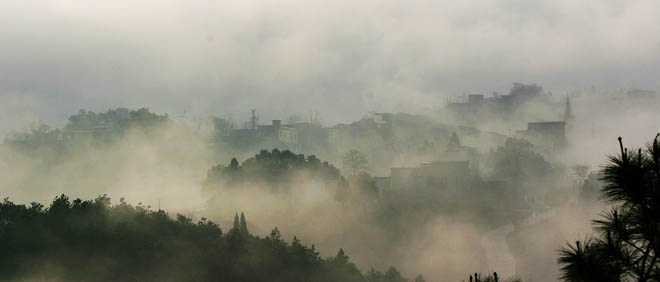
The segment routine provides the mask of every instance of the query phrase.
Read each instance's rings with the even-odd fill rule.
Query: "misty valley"
[[[236,109],[231,112],[187,111],[183,113],[156,112],[147,108],[112,108],[99,111],[79,110],[58,126],[40,122],[13,125],[0,146],[0,242],[0,281],[322,281],[363,282],[482,281],[660,281],[657,247],[660,242],[660,191],[659,96],[653,91],[635,89],[615,91],[580,89],[557,95],[536,84],[514,83],[507,94],[473,94],[456,96],[426,112],[364,112],[362,117],[351,122],[331,124],[323,120],[323,112],[294,107],[278,115],[262,114],[259,108]]]

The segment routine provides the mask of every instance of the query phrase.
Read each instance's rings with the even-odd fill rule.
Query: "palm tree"
[[[596,237],[587,239],[582,242],[577,241],[574,246],[570,244],[562,249],[558,261],[561,266],[562,279],[566,281],[660,281],[660,264],[657,251],[660,244],[660,146],[658,142],[659,133],[647,150],[629,150],[623,147],[622,140],[619,136],[620,155],[609,157],[609,164],[603,169],[605,185],[602,192],[604,198],[613,205],[611,209],[602,213],[600,219],[595,221]]]

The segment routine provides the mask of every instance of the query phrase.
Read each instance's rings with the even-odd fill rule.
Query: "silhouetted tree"
[[[532,179],[537,180],[542,179],[550,174],[552,170],[552,166],[539,154],[533,150],[534,146],[528,141],[524,139],[512,138],[507,138],[503,146],[499,146],[495,151],[491,153],[491,161],[494,168],[493,174],[497,177],[508,178],[515,182],[519,182]]]
[[[239,164],[236,158],[232,158],[232,159],[229,166],[228,167],[229,169],[234,170],[238,170],[239,168]]]
[[[603,184],[599,173],[593,173],[588,176],[583,182],[580,188],[579,195],[580,199],[588,201],[596,200],[600,194]]]
[[[449,142],[447,146],[447,151],[449,152],[453,152],[459,150],[461,146],[460,140],[455,132],[452,132]]]
[[[28,206],[15,204],[7,199],[0,202],[0,281],[164,281],[227,281],[354,282],[367,282],[342,249],[333,258],[321,259],[314,246],[308,248],[296,237],[289,243],[284,242],[277,227],[265,238],[240,235],[241,221],[235,214],[236,225],[232,231],[224,235],[218,225],[203,218],[196,223],[181,214],[171,219],[163,210],[153,211],[147,206],[132,206],[121,200],[119,204],[112,206],[108,197],[104,195],[93,200],[83,201],[62,195],[55,198],[48,207],[35,203]],[[396,280],[380,281],[400,281],[396,272],[388,271],[388,275]]]
[[[383,277],[383,281],[390,282],[408,282],[409,280],[402,277],[400,272],[395,268],[394,267],[390,267]]]
[[[574,165],[570,167],[573,173],[577,178],[578,182],[577,183],[578,187],[582,186],[587,177],[587,175],[589,172],[590,167],[586,164],[574,164]]]
[[[657,253],[660,242],[660,146],[658,142],[659,133],[647,150],[626,150],[619,136],[620,155],[609,157],[609,163],[603,170],[605,185],[602,191],[603,197],[614,206],[603,213],[601,219],[594,221],[597,236],[568,245],[561,250],[558,261],[561,265],[562,278],[566,281],[660,281],[660,264]]]
[[[263,150],[253,157],[245,160],[240,166],[235,158],[232,159],[229,165],[217,165],[213,167],[208,171],[207,176],[202,183],[203,190],[210,192],[220,189],[229,189],[240,186],[242,184],[253,184],[259,187],[268,187],[275,192],[288,192],[290,187],[297,184],[295,176],[300,173],[304,173],[312,179],[321,181],[328,186],[335,185],[341,177],[340,171],[332,165],[327,162],[322,162],[312,154],[306,157],[302,154],[295,154],[287,150],[282,151],[275,149],[271,151]]]
[[[240,221],[240,234],[245,236],[249,235],[249,232],[247,227],[247,223],[243,212],[241,212]]]
[[[96,113],[92,111],[80,110],[78,114],[74,115],[69,118],[69,123],[65,126],[64,130],[69,131],[81,131],[100,130],[118,133],[122,133],[126,130],[134,127],[142,129],[149,129],[168,121],[167,115],[159,115],[152,112],[147,108],[143,108],[136,110],[131,110],[124,108],[118,108],[105,111],[107,112]]]
[[[238,213],[236,213],[234,219],[232,230],[232,231],[239,232],[240,228],[240,225]]]
[[[344,264],[348,263],[348,256],[346,256],[343,250],[343,249],[340,248],[337,254],[334,259],[335,262],[339,264]]]
[[[70,116],[69,123],[60,129],[53,129],[49,126],[42,123],[32,124],[29,132],[19,133],[10,133],[5,138],[4,143],[24,152],[40,152],[39,157],[44,157],[43,151],[35,151],[39,149],[51,149],[53,153],[60,154],[71,152],[67,149],[77,148],[81,145],[102,145],[115,141],[130,129],[134,129],[146,133],[152,133],[161,125],[165,125],[169,120],[167,115],[159,115],[151,112],[146,108],[132,111],[124,108],[118,108],[99,113],[84,110],[80,110],[77,114]],[[85,136],[86,142],[80,142],[76,136]]]
[[[493,272],[492,274],[488,274],[484,276],[480,273],[475,273],[472,275],[470,275],[468,281],[473,282],[521,282],[520,278],[513,277],[505,279],[501,278],[497,273],[498,272]]]
[[[350,174],[354,176],[368,168],[368,161],[366,155],[359,151],[354,149],[352,149],[344,155],[343,162],[344,168],[348,169],[352,173]]]

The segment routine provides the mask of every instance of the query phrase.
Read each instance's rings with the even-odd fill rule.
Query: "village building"
[[[302,152],[313,152],[317,148],[327,148],[330,142],[330,137],[331,129],[323,127],[323,126],[317,123],[309,122],[297,122],[299,123],[286,124],[285,127],[292,128],[296,130],[297,134],[297,142]]]
[[[275,148],[282,150],[289,150],[293,152],[299,152],[300,148],[298,144],[298,134],[296,129],[291,127],[283,126],[280,120],[273,120],[270,125],[256,125],[255,128],[251,128],[231,129],[229,136],[222,136],[226,140],[235,144],[240,144],[246,146],[263,146],[261,149],[268,148],[272,149]]]
[[[527,129],[518,131],[518,134],[522,137],[529,140],[543,150],[555,151],[564,149],[567,145],[566,134],[566,121],[551,121],[549,122],[532,122],[528,123]]]
[[[299,151],[298,145],[298,141],[297,130],[294,128],[281,125],[281,120],[272,120],[272,125],[258,125],[256,131],[257,136],[264,139],[268,143],[273,146],[272,147],[284,150],[288,150],[296,152]]]
[[[637,89],[634,89],[627,91],[626,94],[628,97],[635,98],[651,98],[656,97],[656,91],[651,90]]]
[[[519,108],[531,101],[540,101],[550,106],[555,106],[550,101],[551,93],[544,93],[542,87],[534,84],[528,85],[520,83],[514,83],[508,95],[500,95],[494,92],[492,97],[485,97],[485,95],[476,93],[467,95],[467,99],[462,101],[455,101],[449,102],[445,108],[459,120],[464,123],[471,124],[487,121],[494,118],[501,119],[507,119],[513,117]]]

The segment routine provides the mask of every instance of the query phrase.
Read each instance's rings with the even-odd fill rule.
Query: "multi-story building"
[[[291,127],[284,126],[281,124],[281,120],[272,120],[272,125],[261,125],[257,126],[256,132],[258,136],[262,138],[271,145],[276,148],[286,150],[295,151],[299,151],[298,142],[298,134],[296,129]]]
[[[276,148],[282,150],[289,150],[295,152],[300,152],[300,147],[298,143],[298,131],[294,128],[282,125],[280,120],[273,120],[270,125],[256,125],[252,128],[235,129],[231,129],[231,134],[225,138],[239,147],[239,145],[246,146],[247,148],[262,147],[258,149],[272,149]]]
[[[297,143],[300,149],[304,152],[312,152],[318,148],[326,148],[329,144],[330,138],[330,134],[331,130],[328,128],[326,128],[317,123],[307,122],[300,122],[284,125],[286,127],[296,129]]]
[[[529,122],[527,130],[517,131],[524,138],[529,139],[542,148],[548,148],[551,150],[562,150],[566,145],[566,121],[554,121],[550,122]]]

